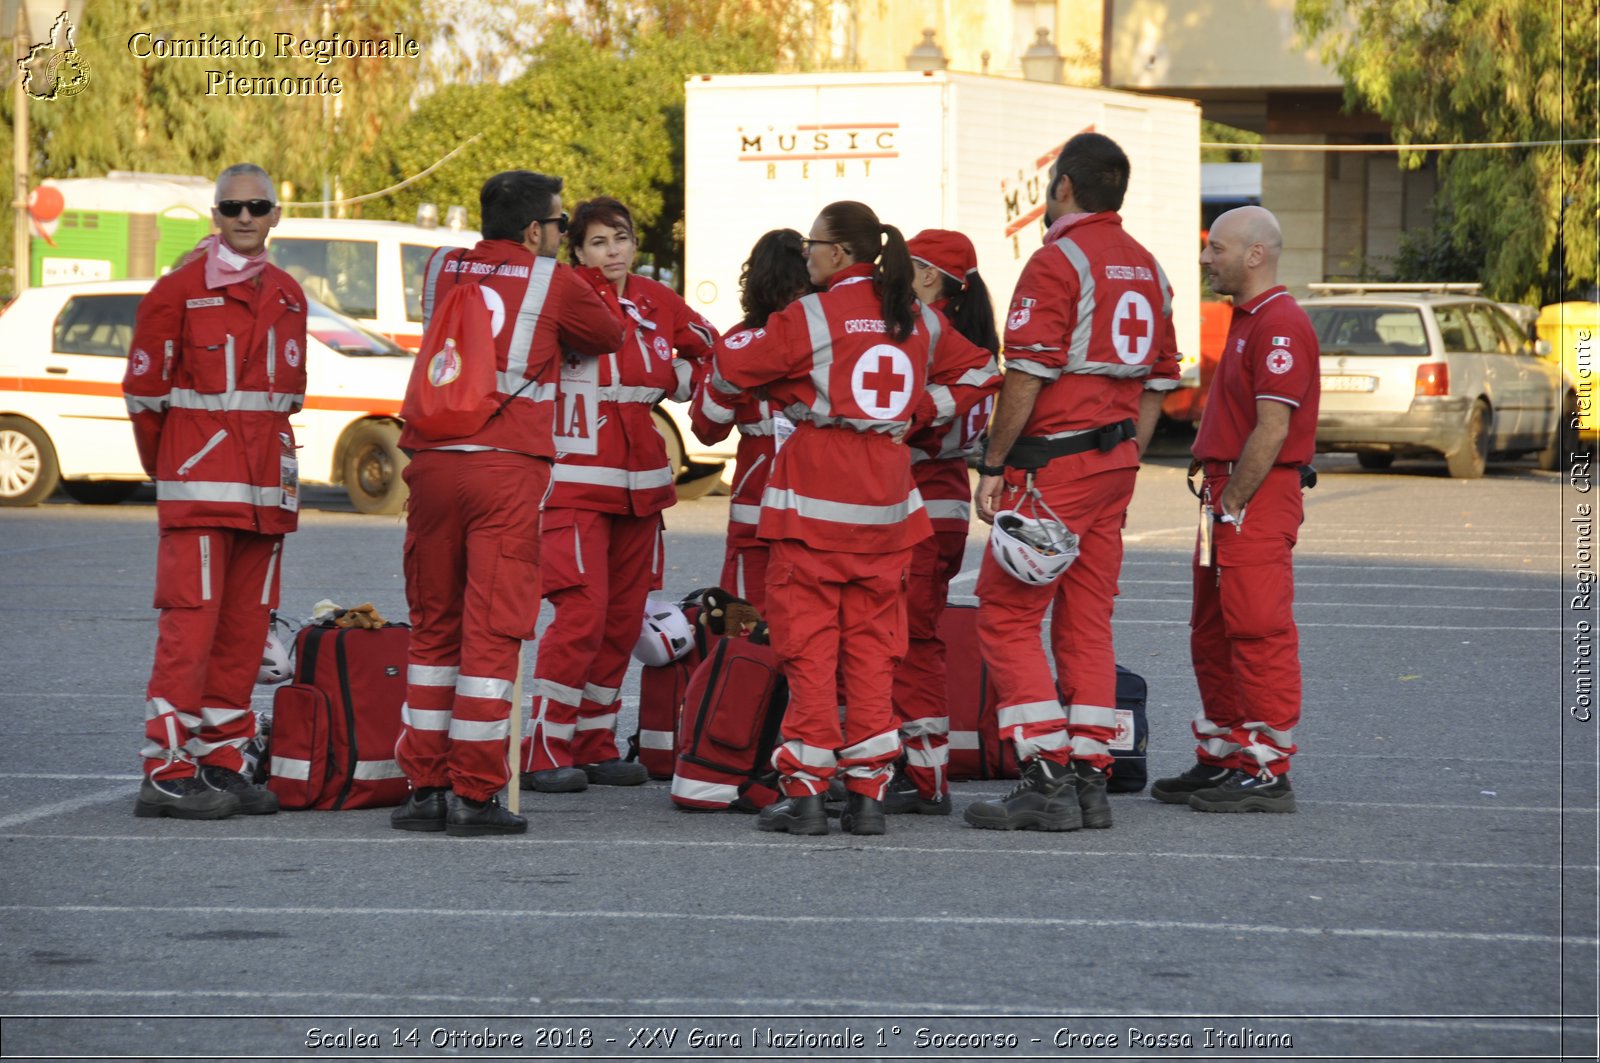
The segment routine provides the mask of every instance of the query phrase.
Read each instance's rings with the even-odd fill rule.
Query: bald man
[[[1157,800],[1208,812],[1294,812],[1295,800],[1288,774],[1301,707],[1301,674],[1293,609],[1292,551],[1303,516],[1301,470],[1313,460],[1320,388],[1317,339],[1304,311],[1276,279],[1283,237],[1273,214],[1253,205],[1224,213],[1212,227],[1200,261],[1215,292],[1234,298],[1231,326],[1194,445],[1191,473],[1203,472],[1201,527],[1193,564],[1194,601],[1191,619],[1191,654],[1203,705],[1194,722],[1197,763],[1182,775],[1156,781],[1151,792]]]

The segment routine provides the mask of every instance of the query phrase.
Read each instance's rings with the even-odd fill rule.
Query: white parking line
[[[1600,945],[1600,938],[1578,935],[1440,930],[1409,930],[1380,927],[1336,927],[1166,920],[1071,918],[1034,916],[942,916],[899,914],[871,916],[830,913],[816,915],[669,911],[395,907],[176,905],[2,905],[0,912],[35,913],[54,915],[150,915],[294,918],[349,918],[356,917],[489,920],[498,923],[518,919],[745,924],[836,928],[842,925],[903,927],[908,925],[1043,930],[1067,929],[1172,931],[1282,937],[1346,938],[1364,940],[1550,945],[1593,948]]]
[[[88,806],[125,798],[129,795],[127,787],[99,791],[69,799],[35,807],[0,818],[0,830],[6,830],[36,820],[77,811]]]
[[[1294,603],[1295,610],[1303,608],[1342,608],[1381,609],[1387,612],[1418,610],[1465,610],[1475,612],[1492,611],[1548,613],[1557,607],[1557,603],[1531,607],[1499,606],[1483,605],[1475,602],[1449,605],[1428,605],[1408,603],[1401,605],[1391,602],[1326,602],[1297,599]],[[1118,597],[1118,604],[1137,604],[1188,605],[1187,597],[1179,597],[1155,599]]]
[[[143,541],[148,537],[143,534],[137,534],[91,540],[68,542],[54,542],[28,547],[22,547],[0,550],[0,556],[7,556],[51,550],[69,549],[81,546],[97,545],[135,540]]]
[[[1305,621],[1296,619],[1297,628],[1352,628],[1366,630],[1393,630],[1413,632],[1434,631],[1473,631],[1500,634],[1514,632],[1561,633],[1564,629],[1559,626],[1482,626],[1403,624],[1349,623]],[[1190,627],[1188,618],[1174,619],[1138,619],[1117,617],[1114,624],[1162,625]]]
[[[1435,583],[1415,584],[1336,582],[1309,582],[1296,579],[1295,584],[1297,590],[1309,587],[1346,589],[1367,588],[1391,590],[1462,591],[1501,594],[1511,592],[1536,593],[1554,596],[1564,591],[1558,584],[1546,587],[1501,585],[1495,586],[1469,585],[1452,585]],[[1119,584],[1150,585],[1167,585],[1188,588],[1192,586],[1192,579],[1119,579]]]

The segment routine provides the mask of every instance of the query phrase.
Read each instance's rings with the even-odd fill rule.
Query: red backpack
[[[412,369],[400,415],[409,427],[432,440],[456,439],[476,433],[498,412],[497,359],[491,312],[481,291],[482,280],[493,273],[470,278],[464,264],[465,251],[456,257],[458,280],[433,311]]]

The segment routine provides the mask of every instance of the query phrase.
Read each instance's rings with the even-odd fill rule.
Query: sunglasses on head
[[[220,201],[214,205],[221,215],[228,218],[234,218],[239,216],[242,210],[248,209],[252,217],[260,218],[265,216],[275,209],[275,205],[272,201],[265,199],[255,199],[247,201],[231,200]]]

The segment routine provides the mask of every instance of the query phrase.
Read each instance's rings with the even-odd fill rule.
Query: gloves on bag
[[[387,622],[378,612],[372,603],[364,603],[359,606],[343,610],[334,615],[333,625],[338,628],[350,628],[377,629],[386,626]]]
[[[700,611],[698,620],[713,634],[748,638],[760,644],[767,644],[767,626],[754,606],[748,602],[719,587],[705,589],[700,596]]]

